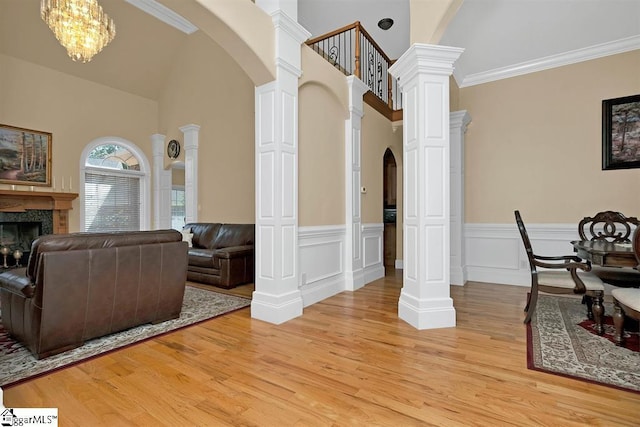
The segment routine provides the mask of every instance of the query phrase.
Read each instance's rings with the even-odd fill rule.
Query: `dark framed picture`
[[[602,140],[603,148],[603,170],[635,168],[640,168],[640,94],[602,101],[603,120],[602,125],[603,136]]]
[[[51,161],[52,137],[51,133],[32,130],[0,124],[0,183],[9,184],[35,186],[51,186]]]
[[[167,153],[170,159],[175,159],[179,156],[180,152],[180,143],[176,140],[171,140],[168,144],[167,149]]]

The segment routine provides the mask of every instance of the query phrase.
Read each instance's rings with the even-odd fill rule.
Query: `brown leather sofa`
[[[254,282],[254,251],[255,229],[254,224],[189,223],[185,225],[184,230],[190,230],[193,235],[191,248],[189,248],[187,278],[191,281],[209,284],[228,289],[241,284]]]
[[[181,311],[186,281],[187,243],[182,241],[182,234],[174,230],[104,233],[77,233],[41,236],[33,242],[26,268],[6,271],[0,274],[0,298],[3,325],[10,335],[20,341],[39,359],[81,346],[85,341],[147,323],[158,323],[179,317]]]

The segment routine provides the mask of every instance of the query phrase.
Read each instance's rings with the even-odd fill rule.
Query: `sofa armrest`
[[[8,291],[14,294],[29,298],[33,297],[35,288],[25,273],[25,268],[3,272],[0,276],[0,289]]]
[[[244,245],[242,246],[237,246],[222,248],[220,248],[214,251],[214,256],[223,259],[230,259],[249,256],[249,255],[253,255],[254,249],[254,245]]]

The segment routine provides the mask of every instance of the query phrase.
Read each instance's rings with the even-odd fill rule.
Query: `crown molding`
[[[124,0],[127,2],[152,16],[169,25],[187,34],[191,34],[198,30],[198,28],[190,22],[167,7],[154,0]]]
[[[457,81],[463,81],[459,86],[460,88],[467,87],[527,74],[581,62],[630,51],[640,49],[640,35],[630,37],[589,47],[549,56],[541,58],[491,70],[485,72],[468,75],[462,79],[459,79],[458,70],[454,70],[454,75]]]

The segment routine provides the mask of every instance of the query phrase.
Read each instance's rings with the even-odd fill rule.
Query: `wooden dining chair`
[[[624,333],[625,317],[631,318],[640,322],[640,289],[632,288],[614,288],[612,292],[614,307],[613,319],[616,331],[615,336],[616,345],[622,345],[624,341]],[[637,270],[640,270],[640,228],[636,228],[632,241],[632,246],[638,262]],[[639,282],[636,286],[640,286]]]
[[[583,294],[592,299],[593,304],[588,304],[588,309],[592,312],[587,314],[589,318],[593,318],[595,322],[595,330],[599,333],[603,333],[603,306],[604,286],[602,280],[590,272],[590,265],[574,255],[556,256],[546,256],[536,255],[533,251],[524,223],[518,210],[515,210],[515,218],[528,258],[531,274],[531,288],[525,308],[526,315],[524,323],[529,323],[536,307],[539,292],[555,294]]]
[[[581,240],[601,240],[613,243],[621,243],[626,244],[631,243],[631,238],[634,232],[640,225],[640,220],[635,217],[627,217],[620,212],[608,211],[598,212],[594,217],[586,217],[581,220],[578,225],[578,230]],[[629,268],[592,266],[591,272],[599,277],[602,281],[611,285],[622,287],[640,287],[640,272]]]

